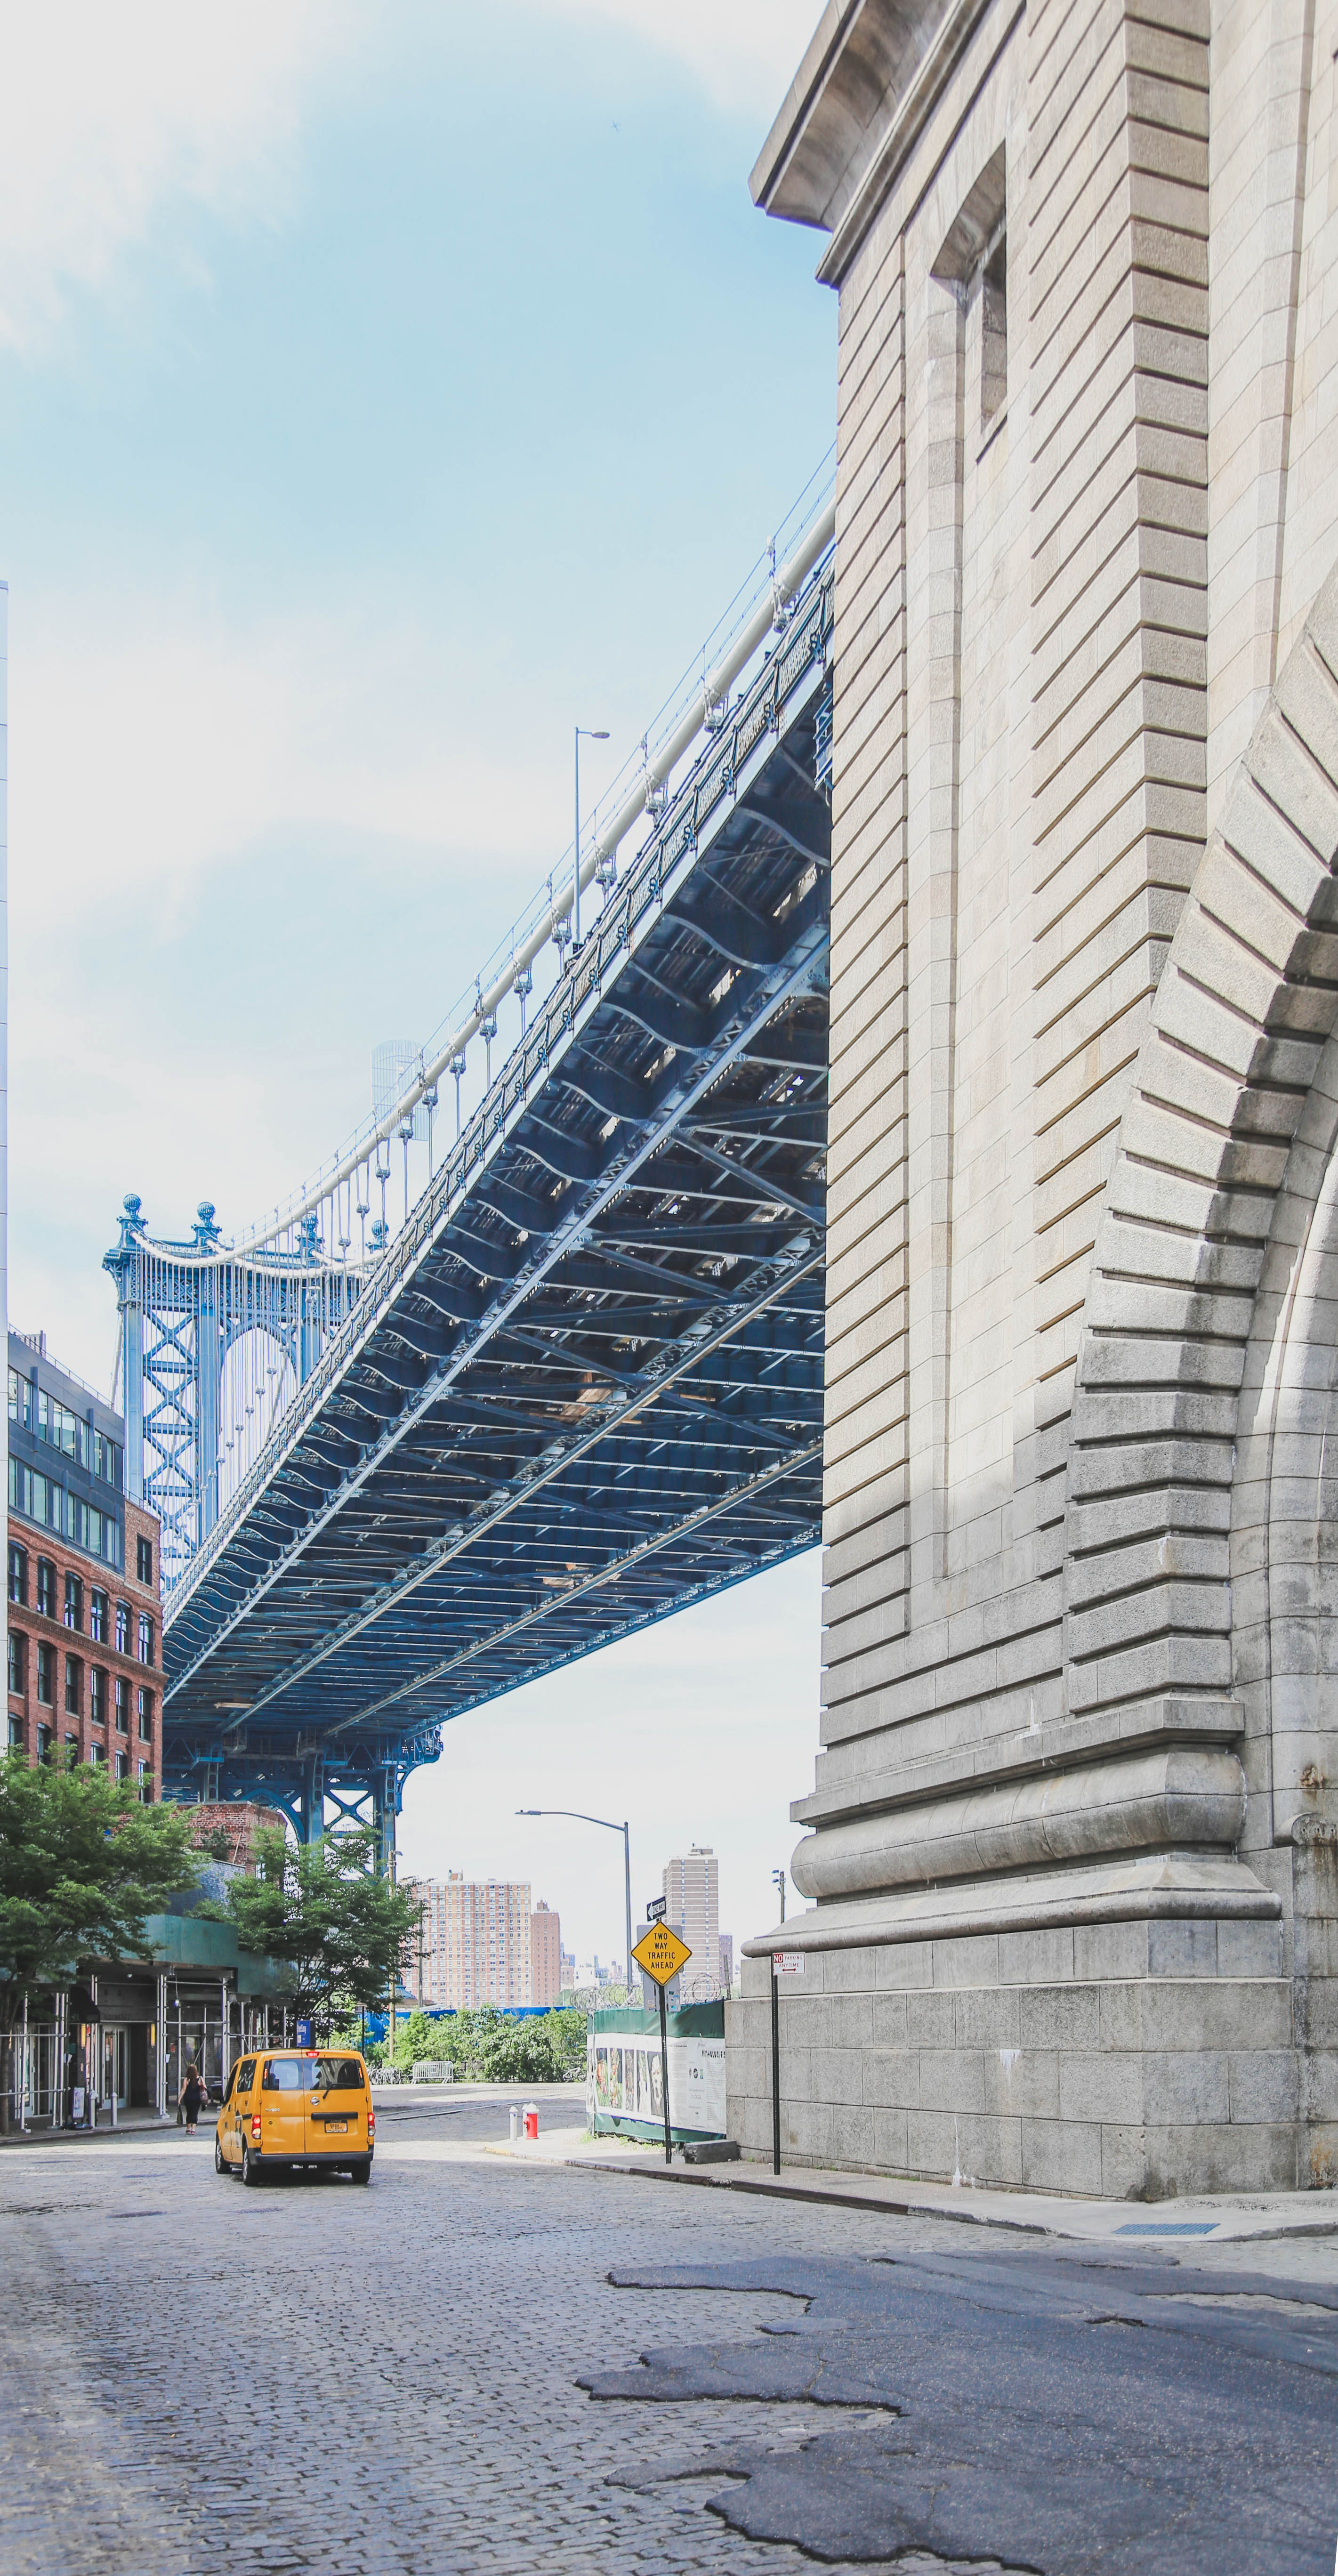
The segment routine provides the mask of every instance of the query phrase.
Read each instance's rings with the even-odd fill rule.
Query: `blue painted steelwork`
[[[388,1835],[406,1771],[438,1750],[440,1722],[806,1549],[819,1537],[825,1218],[829,809],[817,775],[829,686],[833,578],[829,557],[795,603],[754,683],[716,721],[698,758],[402,1230],[364,1277],[356,1300],[174,1590],[166,1621],[165,1776],[178,1793],[268,1797],[306,1834],[320,1830],[325,1801],[371,1798]]]
[[[143,1226],[140,1198],[130,1193],[119,1221],[119,1240],[103,1261],[117,1285],[126,1407],[126,1491],[161,1518],[163,1579],[168,1600],[218,1517],[222,1378],[228,1355],[250,1335],[275,1356],[271,1365],[300,1385],[310,1376],[326,1340],[350,1314],[361,1283],[357,1272],[325,1260],[313,1219],[302,1230],[295,1251],[270,1248],[241,1257],[222,1246],[212,1203],[202,1202],[190,1242],[154,1241]]]

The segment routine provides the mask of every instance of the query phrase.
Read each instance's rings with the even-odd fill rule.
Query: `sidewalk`
[[[0,2149],[84,2145],[111,2145],[124,2138],[141,2141],[147,2136],[164,2135],[177,2129],[175,2109],[162,2118],[155,2110],[136,2108],[118,2113],[115,2129],[103,2116],[95,2130],[88,2127],[52,2129],[48,2120],[34,2120],[25,2132],[13,2128],[7,2136],[0,2136]],[[207,2114],[202,2111],[199,2134],[204,2135],[206,2118],[211,2136],[215,2114],[212,2107]]]
[[[895,2216],[937,2217],[948,2221],[1083,2242],[1129,2246],[1200,2242],[1255,2241],[1338,2236],[1338,2195],[1314,2192],[1186,2197],[1153,2206],[930,2183],[816,2167],[791,2167],[777,2178],[761,2162],[690,2167],[677,2160],[667,2168],[661,2147],[628,2151],[626,2140],[612,2139],[582,2143],[581,2131],[543,2131],[537,2141],[495,2144],[485,2151],[527,2161],[620,2172],[649,2181],[860,2209]]]

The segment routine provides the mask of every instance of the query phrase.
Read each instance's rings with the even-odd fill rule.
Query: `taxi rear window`
[[[237,2072],[235,2090],[239,2095],[250,2091],[255,2073],[255,2058],[247,2058],[240,2063]]]
[[[360,2060],[351,2057],[321,2056],[316,2062],[315,2082],[318,2089],[334,2091],[363,2090],[363,2074]]]
[[[305,2062],[297,2057],[275,2057],[266,2062],[262,2077],[262,2090],[290,2093],[300,2092],[305,2089]]]

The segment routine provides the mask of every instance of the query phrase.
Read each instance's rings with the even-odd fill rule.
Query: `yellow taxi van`
[[[350,2173],[356,2183],[369,2183],[374,2152],[375,2119],[366,2064],[358,2052],[344,2048],[312,2049],[273,2047],[241,2056],[230,2074],[216,2122],[214,2158],[218,2174],[239,2174],[245,2186],[256,2186],[267,2173],[304,2169]]]

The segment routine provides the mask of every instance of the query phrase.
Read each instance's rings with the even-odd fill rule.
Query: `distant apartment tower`
[[[561,1983],[563,1990],[575,1990],[577,1965],[575,1951],[561,1950]]]
[[[152,1801],[161,1794],[162,1634],[160,1527],[157,1518],[124,1494],[124,1419],[72,1373],[49,1358],[44,1337],[9,1332],[8,1340],[7,1744],[35,1762],[54,1756],[107,1769]]]
[[[470,1881],[451,1871],[444,1882],[426,1879],[415,1882],[422,1907],[422,1938],[412,1943],[406,1983],[423,2004],[470,2010],[486,2004],[515,2007],[532,2003],[532,1906],[530,1882]]]
[[[665,1865],[662,1882],[667,1921],[677,1929],[693,1955],[677,1981],[683,2002],[715,1997],[720,1985],[718,1861],[710,1847],[693,1846],[686,1856],[675,1856]]]
[[[535,2005],[557,2005],[563,1984],[560,1915],[548,1907],[544,1900],[539,1900],[530,1918],[531,1960],[531,2002]]]

